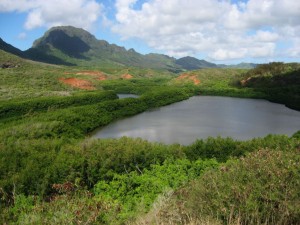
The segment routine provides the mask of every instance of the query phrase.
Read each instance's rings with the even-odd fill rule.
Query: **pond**
[[[140,96],[133,94],[117,94],[117,95],[119,99],[128,98],[137,98]]]
[[[269,102],[265,100],[224,97],[206,96],[194,96],[187,100],[141,113],[135,116],[116,121],[101,129],[95,132],[93,138],[118,138],[123,136],[134,137],[139,137],[151,141],[166,143],[166,144],[179,143],[185,145],[190,144],[196,140],[206,138],[210,136],[215,137],[219,136],[224,137],[231,137],[238,140],[245,140],[265,136],[269,134],[282,134],[291,135],[300,129],[300,112],[288,108],[283,105]]]

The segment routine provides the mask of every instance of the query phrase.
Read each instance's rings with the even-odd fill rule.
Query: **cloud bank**
[[[0,12],[21,12],[27,15],[24,27],[27,31],[42,27],[49,28],[53,26],[64,25],[71,25],[92,31],[95,25],[106,24],[106,28],[119,35],[124,40],[134,40],[138,39],[142,41],[155,51],[159,51],[172,56],[179,57],[188,55],[204,57],[209,60],[219,61],[242,60],[254,61],[280,59],[300,60],[300,1],[292,0],[48,0],[0,0]],[[21,33],[18,38],[26,38],[26,33]]]
[[[247,58],[300,57],[300,1],[288,0],[260,0],[238,1],[233,2],[229,0],[151,0],[143,2],[139,8],[135,7],[139,0],[116,0],[115,5],[116,9],[115,22],[112,28],[113,32],[118,33],[123,39],[138,38],[144,41],[151,47],[162,51],[174,56],[196,55],[203,52],[209,59],[216,60],[227,60]],[[282,51],[281,46],[289,46],[288,50]]]
[[[30,30],[41,27],[48,27],[63,25],[71,25],[83,28],[89,30],[91,30],[92,27],[98,19],[101,14],[103,7],[103,5],[94,0],[29,0],[0,0],[0,12],[11,12],[15,11],[28,13],[26,21],[24,25],[25,29]]]

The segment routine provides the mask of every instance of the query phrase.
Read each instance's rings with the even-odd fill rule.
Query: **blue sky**
[[[166,54],[177,58],[189,55],[216,63],[261,62],[277,61],[294,62],[300,62],[300,1],[290,0],[176,0],[53,0],[49,1],[41,0],[0,0],[0,37],[5,41],[23,50],[30,48],[34,40],[40,37],[52,26],[69,25],[86,29],[100,39],[123,46],[127,49],[132,48],[141,53],[146,54],[152,52]]]

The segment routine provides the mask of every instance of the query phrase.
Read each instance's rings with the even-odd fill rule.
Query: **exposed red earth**
[[[60,81],[73,87],[74,87],[85,90],[95,90],[96,88],[94,87],[90,81],[74,78],[59,78]]]
[[[60,81],[73,87],[86,90],[94,90],[96,89],[91,82],[83,79],[73,78],[59,78]],[[98,80],[102,81],[107,79],[108,78],[106,74],[100,71],[80,71],[78,72],[64,72],[64,74],[69,75],[69,74],[82,75],[91,76]]]
[[[253,78],[251,77],[248,78],[241,81],[240,82],[242,86],[246,86],[246,84]]]
[[[121,77],[124,79],[132,79],[134,77],[132,75],[128,74],[123,74]]]
[[[178,77],[175,79],[180,80],[189,80],[194,81],[192,82],[196,85],[199,85],[201,82],[197,77],[196,75],[184,73],[185,74],[182,74]]]

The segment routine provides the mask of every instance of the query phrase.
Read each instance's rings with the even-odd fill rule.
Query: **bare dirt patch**
[[[184,73],[180,75],[177,79],[179,80],[184,79],[189,77],[190,75],[186,73]]]
[[[195,74],[194,76],[190,76],[189,79],[193,81],[195,85],[199,85],[201,82],[197,77]]]
[[[73,87],[80,88],[78,89],[90,90],[94,90],[96,89],[92,84],[90,81],[74,78],[59,78],[60,81]]]
[[[242,86],[246,86],[248,83],[252,78],[253,77],[248,77],[248,78],[240,81],[240,83]]]
[[[126,79],[132,79],[134,77],[132,75],[128,74],[123,74],[121,77],[121,78]]]
[[[180,80],[189,80],[194,81],[192,82],[196,85],[199,85],[201,82],[197,77],[196,75],[185,73],[182,74],[178,77],[175,79]]]

